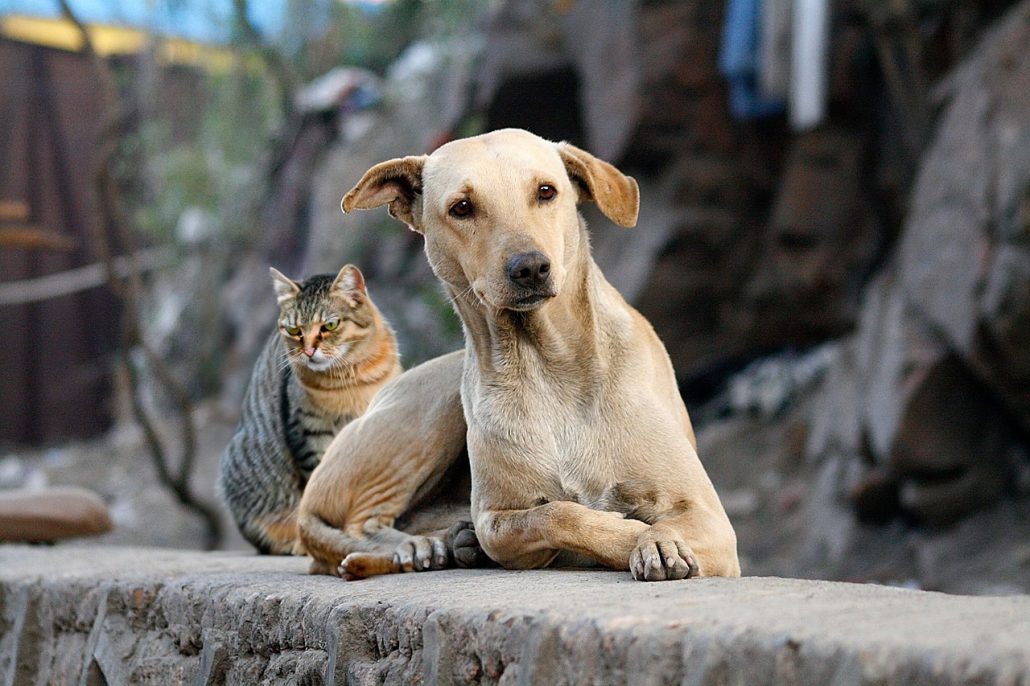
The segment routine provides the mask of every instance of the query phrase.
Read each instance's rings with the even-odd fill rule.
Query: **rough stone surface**
[[[824,402],[818,402],[808,454],[818,460],[848,459],[851,467],[840,471],[834,487],[853,496],[861,517],[871,521],[890,519],[900,514],[934,526],[946,526],[1013,495],[1025,497],[1026,435],[1030,425],[1029,379],[1023,372],[1030,327],[1030,261],[1024,210],[1030,187],[1030,55],[1025,48],[1030,37],[1030,3],[1024,0],[1007,14],[940,90],[945,100],[934,140],[922,159],[906,224],[889,264],[865,292],[857,334],[845,349]]]
[[[0,684],[264,683],[342,684],[407,683],[815,684],[905,683],[909,684],[1030,683],[1030,597],[974,598],[863,585],[767,578],[716,579],[657,584],[639,584],[620,572],[553,570],[522,572],[456,570],[422,575],[401,575],[351,583],[305,575],[306,560],[135,548],[64,548],[53,550],[13,546],[0,548]]]

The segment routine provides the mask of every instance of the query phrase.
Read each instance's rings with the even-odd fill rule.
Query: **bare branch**
[[[269,70],[279,89],[280,93],[282,113],[285,121],[291,120],[293,113],[293,96],[296,86],[297,78],[289,64],[280,53],[267,42],[254,25],[248,15],[248,0],[233,0],[234,14],[236,23],[242,34],[245,43],[259,55]]]
[[[110,66],[96,52],[87,28],[74,13],[66,0],[58,0],[64,17],[74,24],[82,36],[84,53],[90,57],[101,86],[106,115],[97,143],[98,162],[94,183],[97,200],[92,232],[93,246],[105,267],[107,285],[123,303],[123,314],[120,358],[127,371],[134,417],[141,428],[160,482],[175,494],[179,502],[199,515],[206,524],[205,548],[215,548],[221,539],[220,519],[214,508],[195,497],[190,490],[189,481],[196,454],[196,439],[189,396],[145,339],[140,328],[140,310],[144,290],[137,237],[126,214],[112,169],[117,153],[118,136],[131,110],[121,101]],[[137,347],[141,349],[147,366],[168,398],[172,401],[179,419],[181,450],[178,469],[174,473],[169,464],[168,452],[142,399],[139,368],[130,351]],[[120,265],[113,256],[107,228],[113,228],[127,253]]]
[[[0,283],[0,305],[7,306],[39,302],[76,293],[105,285],[108,281],[108,265],[99,262],[39,277]],[[154,270],[171,265],[174,252],[165,246],[143,250],[136,258],[136,268],[145,271]],[[114,271],[118,279],[126,278],[131,267],[129,260],[124,255],[113,258]]]

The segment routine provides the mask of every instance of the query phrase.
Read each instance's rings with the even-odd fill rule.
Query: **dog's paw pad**
[[[456,564],[461,567],[468,568],[490,566],[492,562],[482,549],[479,542],[473,526],[471,522],[460,522],[450,528],[447,537],[450,550]]]

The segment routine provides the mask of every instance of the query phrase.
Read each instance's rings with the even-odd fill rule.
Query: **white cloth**
[[[792,29],[793,37],[789,102],[788,108],[791,125],[796,130],[805,130],[818,125],[826,116],[828,83],[828,47],[830,28],[830,0],[794,0]]]

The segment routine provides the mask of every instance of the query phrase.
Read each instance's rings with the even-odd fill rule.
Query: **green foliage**
[[[422,289],[419,293],[419,298],[433,314],[434,318],[441,322],[442,333],[448,338],[453,339],[456,347],[461,344],[462,338],[461,322],[453,308],[450,301],[440,286],[435,284]]]
[[[201,103],[184,103],[179,110],[158,112],[142,121],[135,136],[145,179],[144,201],[137,209],[136,216],[141,230],[163,243],[173,241],[175,228],[181,214],[186,208],[197,207],[207,211],[220,225],[220,235],[233,241],[245,239],[250,223],[241,204],[253,190],[257,169],[281,120],[271,80],[241,68],[225,74],[196,74],[202,80]],[[195,137],[176,136],[175,128],[196,131]]]
[[[299,18],[290,24],[279,43],[304,80],[309,80],[335,66],[343,64],[360,66],[382,74],[407,46],[416,40],[448,37],[466,32],[492,3],[485,0],[397,0],[386,4],[377,11],[369,11],[353,4],[332,0],[289,0],[290,16]]]
[[[253,228],[263,162],[282,123],[281,95],[267,64],[254,57],[253,44],[240,36],[240,62],[228,73],[196,71],[189,78],[202,80],[198,98],[149,108],[135,132],[124,139],[134,165],[143,174],[126,172],[126,181],[139,199],[134,213],[141,228],[156,240],[171,243],[180,214],[188,207],[201,207],[217,220],[220,238],[245,242]],[[421,38],[437,39],[466,32],[491,3],[482,0],[394,0],[375,12],[338,0],[288,0],[289,22],[282,35],[261,37],[279,52],[302,84],[341,64],[358,65],[382,74],[410,43]],[[160,102],[163,76],[159,75],[148,93],[137,94],[140,102]],[[126,82],[125,90],[138,87]],[[184,128],[194,135],[182,135]]]

